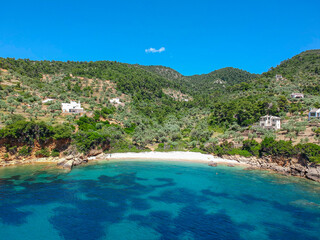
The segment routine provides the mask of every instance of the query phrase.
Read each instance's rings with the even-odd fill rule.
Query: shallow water
[[[135,161],[113,161],[74,168],[70,174],[44,165],[12,167],[0,169],[0,239],[12,240],[25,239],[93,239],[243,239],[320,239],[320,184],[306,180],[292,177],[286,177],[261,171],[246,171],[239,167],[232,168],[221,166],[215,168],[199,163]]]

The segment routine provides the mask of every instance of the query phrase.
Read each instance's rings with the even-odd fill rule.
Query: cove
[[[231,168],[226,166],[210,167],[201,163],[157,161],[129,161],[122,160],[95,163],[75,168],[68,173],[46,165],[19,166],[0,169],[0,239],[12,240],[23,239],[86,239],[90,240],[105,239],[302,239],[320,239],[320,184],[303,179],[283,176],[262,171],[247,171],[240,167]]]

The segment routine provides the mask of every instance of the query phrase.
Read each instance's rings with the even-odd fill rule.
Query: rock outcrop
[[[78,155],[76,156],[70,155],[66,157],[61,159],[60,160],[57,164],[57,166],[67,169],[71,170],[73,167],[74,166],[80,165],[88,162],[88,159],[83,155]]]
[[[105,154],[102,153],[96,156],[90,157],[89,157],[83,154],[76,154],[72,155],[72,154],[65,157],[59,158],[61,157],[52,157],[30,158],[20,158],[9,160],[1,160],[0,158],[0,167],[28,164],[45,163],[52,163],[57,165],[58,167],[71,170],[74,166],[77,166],[86,163],[90,160],[101,160],[105,158]]]
[[[209,165],[207,166],[216,167],[217,167],[218,164],[215,162],[211,162],[207,164]]]
[[[247,168],[248,170],[255,169],[260,169],[271,170],[282,174],[296,176],[306,178],[315,181],[320,182],[320,165],[318,164],[308,162],[297,159],[291,158],[292,159],[280,158],[264,157],[260,158],[254,157],[244,157],[237,155],[231,156],[225,154],[222,158],[231,160],[235,160],[249,165],[252,167]]]

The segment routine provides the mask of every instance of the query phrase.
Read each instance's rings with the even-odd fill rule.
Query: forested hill
[[[247,82],[258,77],[259,75],[250,73],[246,71],[239,69],[231,67],[228,67],[216,70],[207,74],[195,75],[186,77],[186,80],[191,83],[194,89],[200,91],[208,93],[212,91],[217,89],[222,90],[227,87],[243,82]]]
[[[195,95],[206,95],[214,92],[218,89],[222,93],[228,87],[232,86],[239,83],[251,81],[259,76],[258,74],[252,74],[246,71],[239,69],[231,67],[227,67],[222,69],[216,70],[207,74],[195,75],[189,76],[185,76],[173,69],[168,67],[162,66],[148,66],[136,65],[148,71],[156,74],[177,83],[182,87],[189,93]]]
[[[150,72],[152,72],[168,79],[174,81],[178,79],[182,79],[184,77],[182,74],[175,70],[169,67],[162,66],[158,65],[152,65],[148,66],[140,65],[135,65],[142,68]]]
[[[301,74],[303,75],[307,75],[311,76],[315,74],[319,74],[320,72],[320,50],[318,49],[316,50],[309,50],[301,53],[295,56],[290,59],[282,61],[281,64],[274,68],[273,67],[267,72],[263,74],[264,76],[271,77],[275,75],[276,74],[281,74],[285,77],[291,80],[295,80],[294,79]]]
[[[142,69],[129,64],[108,61],[86,62],[74,62],[70,61],[66,62],[54,61],[33,61],[26,59],[18,59],[18,60],[7,58],[0,58],[0,68],[10,70],[14,72],[33,79],[34,80],[41,80],[45,74],[57,75],[62,74],[69,78],[69,75],[90,78],[95,78],[105,80],[110,80],[116,82],[118,90],[137,97],[138,99],[143,98],[153,99],[162,95],[162,88],[177,88],[180,86],[165,78],[158,75],[152,74]]]
[[[12,136],[4,154],[16,156],[18,147],[11,140],[16,137],[22,143],[20,137],[27,125],[30,132],[26,137],[40,135],[31,129],[43,120],[51,132],[51,138],[56,138],[61,133],[54,133],[52,129],[65,129],[60,132],[70,132],[69,136],[80,151],[88,151],[103,142],[108,142],[113,150],[144,149],[148,147],[159,150],[172,149],[170,150],[199,149],[209,152],[217,151],[219,144],[226,140],[230,143],[240,144],[245,139],[249,138],[248,132],[260,142],[267,136],[271,136],[278,140],[292,140],[296,144],[302,141],[314,143],[320,141],[320,131],[308,125],[307,116],[309,108],[320,108],[320,50],[305,51],[260,75],[230,67],[216,70],[208,74],[185,76],[168,67],[135,65],[110,61],[85,62],[35,61],[26,59],[0,58],[0,129],[0,138]],[[268,114],[281,117],[284,131],[272,131],[256,128],[260,117]],[[61,103],[79,100],[86,113],[84,117],[74,114],[65,114],[61,112]],[[293,99],[289,96],[294,92],[305,93],[305,99]],[[283,74],[282,80],[276,79],[275,74]],[[115,98],[119,98],[120,104],[112,103]],[[29,149],[35,149],[30,140]],[[232,146],[227,145],[228,152]],[[303,128],[307,132],[302,135]]]

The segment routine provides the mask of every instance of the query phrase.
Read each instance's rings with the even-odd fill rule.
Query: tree
[[[15,108],[10,106],[8,109],[8,110],[12,115],[14,113],[16,109]]]
[[[22,105],[23,112],[26,112],[26,109],[29,108],[25,105]]]
[[[6,103],[2,100],[0,100],[0,108],[6,110],[8,107]]]
[[[261,146],[257,141],[253,140],[245,140],[244,142],[243,140],[243,145],[242,149],[245,150],[246,150],[251,153],[251,154],[255,156],[259,156],[260,153],[259,152],[261,148]]]
[[[289,107],[289,103],[286,97],[284,96],[279,96],[279,99],[277,101],[280,111],[287,111],[288,107]]]

